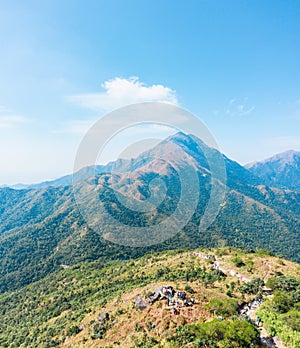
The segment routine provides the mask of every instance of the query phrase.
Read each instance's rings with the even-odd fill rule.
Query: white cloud
[[[175,104],[178,104],[178,102],[175,91],[168,87],[158,84],[147,86],[144,83],[140,82],[138,77],[132,77],[128,79],[117,77],[113,79],[106,81],[102,84],[103,92],[83,94],[70,96],[67,99],[73,103],[86,108],[99,111],[110,111],[123,106],[130,104],[142,102],[167,102]]]
[[[30,122],[30,120],[22,115],[16,114],[11,110],[4,106],[1,106],[0,104],[0,129],[3,128],[11,128],[17,126],[17,125],[26,123]]]

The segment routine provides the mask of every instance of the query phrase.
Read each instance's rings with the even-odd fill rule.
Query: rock
[[[173,296],[175,292],[172,286],[164,286],[160,287],[157,287],[151,295],[147,298],[147,302],[151,304],[160,299],[167,297],[169,297],[169,295],[171,295]]]
[[[102,312],[98,318],[98,322],[105,322],[109,320],[109,312],[107,311],[103,312]]]
[[[147,305],[139,295],[135,296],[135,303],[137,307],[141,310],[145,310],[143,309],[147,308]]]

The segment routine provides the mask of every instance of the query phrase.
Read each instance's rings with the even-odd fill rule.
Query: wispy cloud
[[[250,114],[255,108],[254,106],[249,104],[249,101],[247,97],[241,99],[233,98],[229,100],[227,106],[225,110],[225,114],[231,116],[242,116]]]
[[[17,114],[8,108],[2,105],[2,107],[0,104],[0,129],[3,128],[11,128],[17,126],[17,125],[26,123],[30,122],[30,119],[27,118],[22,115]]]
[[[83,107],[98,111],[108,111],[130,104],[141,102],[167,102],[175,104],[178,104],[178,102],[175,91],[168,87],[158,84],[147,86],[140,81],[138,77],[132,77],[128,79],[117,77],[113,79],[106,81],[102,84],[103,92],[95,93],[80,94],[67,97],[67,100],[82,107]]]

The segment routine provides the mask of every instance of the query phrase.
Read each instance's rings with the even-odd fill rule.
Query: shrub
[[[243,266],[245,266],[245,264],[241,258],[237,256],[232,258],[231,259],[232,263],[237,267],[239,268]]]
[[[217,249],[215,253],[217,257],[218,255],[219,257],[223,256],[228,255],[228,250],[224,249],[218,249],[218,251]]]
[[[293,304],[292,297],[287,294],[283,292],[278,291],[274,293],[274,296],[272,300],[272,306],[275,311],[279,313],[284,313],[288,312],[291,308]]]
[[[226,347],[241,347],[248,348],[252,347],[259,342],[259,332],[252,324],[246,321],[235,320],[233,321],[224,321],[212,320],[214,321],[199,324],[180,326],[176,329],[176,334],[168,338],[168,341],[173,343],[181,347],[192,343],[196,344],[192,346],[203,347],[217,348]]]
[[[135,331],[138,332],[142,331],[142,327],[141,327],[140,323],[136,322],[135,325]]]
[[[282,319],[292,330],[300,332],[300,312],[297,310],[292,310],[282,316]]]
[[[78,326],[74,325],[70,327],[67,330],[66,335],[69,336],[73,336],[79,333],[80,330]]]
[[[273,277],[269,278],[266,285],[274,290],[278,290],[288,292],[295,291],[299,288],[300,290],[300,284],[294,277],[290,276],[282,276],[275,278]]]
[[[222,299],[224,300],[217,299],[213,299],[209,301],[209,303],[205,306],[207,310],[208,310],[216,315],[221,315],[219,316],[227,317],[235,315],[237,312],[239,307],[238,302],[234,299]]]
[[[103,322],[105,323],[97,323],[93,325],[91,337],[93,339],[102,339],[105,335],[106,331],[107,331],[109,326],[107,322]]]
[[[188,283],[185,287],[185,291],[191,293],[189,294],[194,294],[195,292],[189,284]]]
[[[255,294],[259,293],[264,285],[265,284],[263,280],[259,278],[257,278],[239,287],[238,290],[243,293],[250,294]]]

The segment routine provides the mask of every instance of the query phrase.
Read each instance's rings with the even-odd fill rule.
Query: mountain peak
[[[291,149],[278,154],[276,154],[272,156],[261,161],[257,161],[253,162],[250,163],[245,166],[247,168],[251,168],[264,163],[264,164],[269,163],[276,162],[280,161],[283,165],[284,164],[292,163],[300,157],[300,152],[295,150]]]
[[[182,132],[178,132],[175,134],[170,136],[163,141],[164,142],[170,142],[183,144],[187,144],[193,141],[194,143],[195,141],[195,136],[193,136],[190,134],[189,134]],[[196,138],[196,139],[200,141],[200,139]]]
[[[263,162],[267,163],[268,162],[280,161],[284,164],[293,163],[296,159],[296,158],[300,156],[300,152],[293,150],[292,149],[275,155],[269,158],[264,160]]]
[[[300,152],[293,150],[289,150],[275,155],[262,161],[250,163],[248,165],[244,166],[251,171],[257,176],[262,178],[265,182],[268,185],[280,188],[298,190],[300,190]]]

